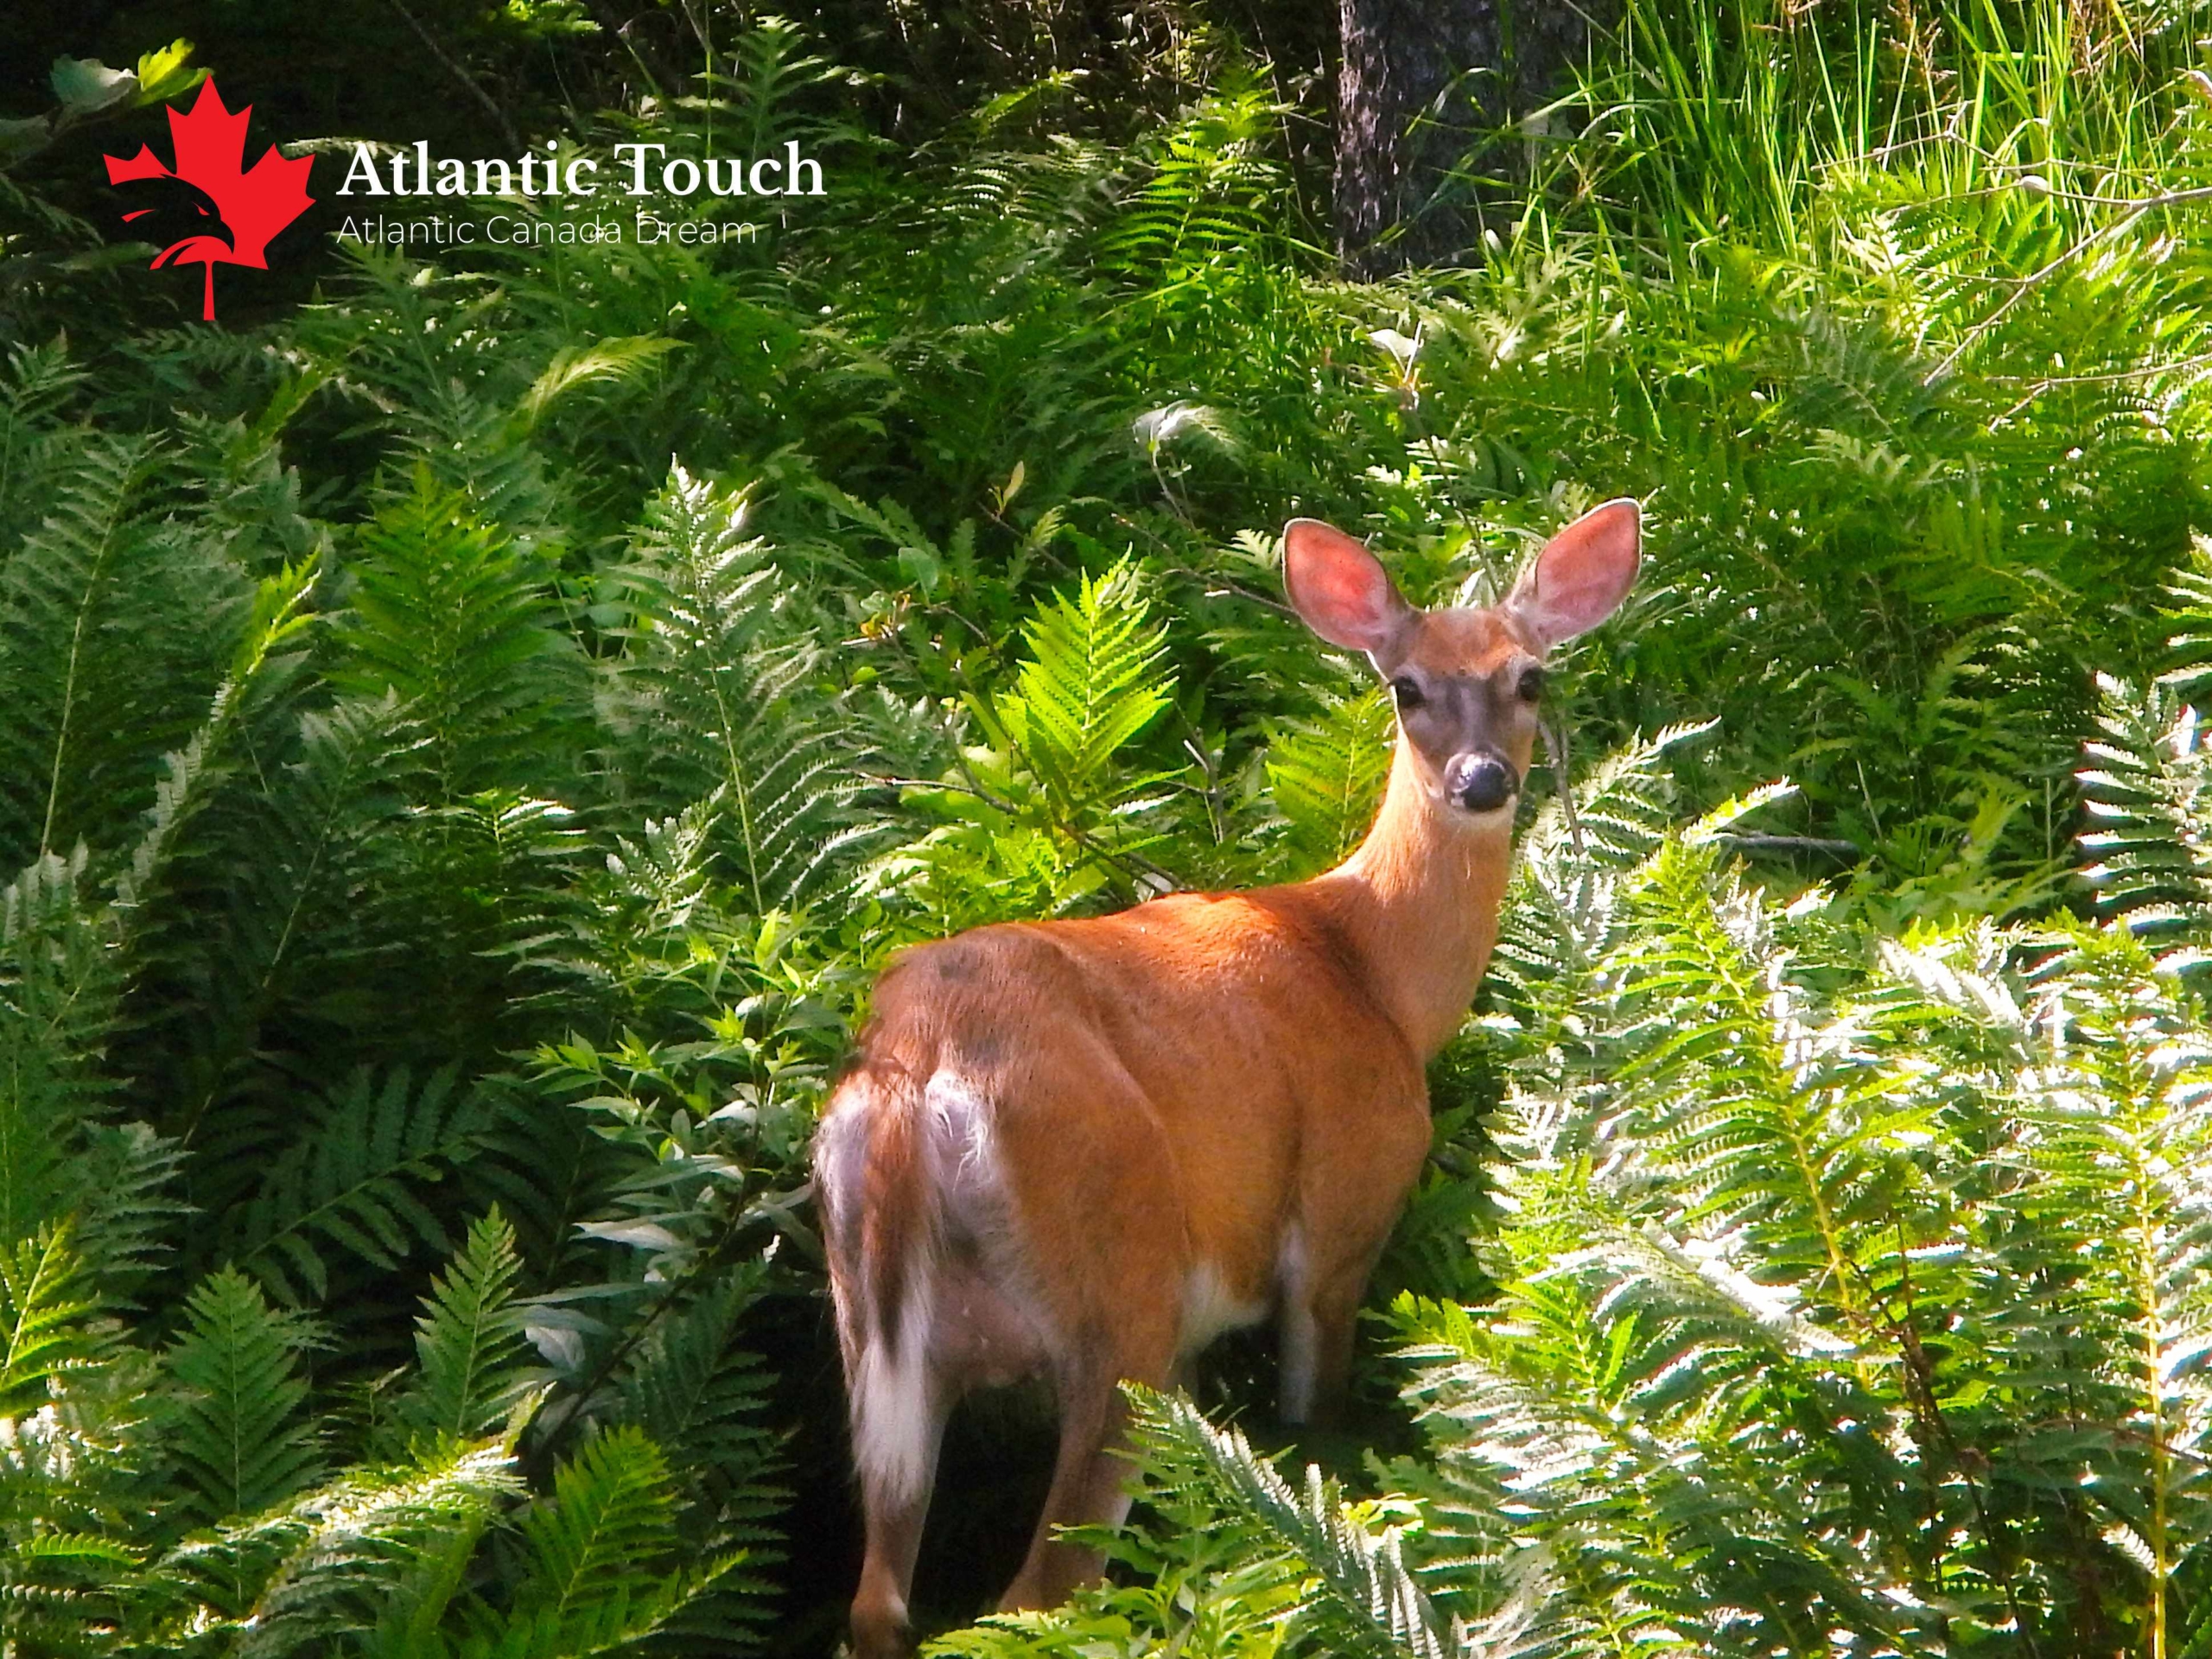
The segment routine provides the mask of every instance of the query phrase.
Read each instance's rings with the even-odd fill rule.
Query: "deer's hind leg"
[[[1125,1380],[1155,1389],[1165,1387],[1175,1366],[1191,1250],[1171,1155],[1148,1103],[1111,1052],[1094,1043],[1058,1089],[1033,1089],[1003,1121],[1009,1141],[1025,1141],[1010,1160],[1022,1249],[1045,1299],[1052,1335],[1049,1370],[1058,1397],[1061,1436],[1051,1487],[1026,1560],[1001,1604],[1006,1609],[1050,1607],[1101,1573],[1098,1551],[1058,1536],[1065,1527],[1116,1525],[1128,1511],[1129,1465],[1121,1452],[1127,1414],[1119,1385]]]
[[[1119,1388],[1124,1379],[1154,1388],[1165,1387],[1174,1364],[1176,1334],[1172,1319],[1123,1325],[1114,1347],[1079,1355],[1062,1366],[1055,1380],[1059,1402],[1060,1439],[1052,1481],[1027,1559],[1000,1604],[1004,1610],[1055,1606],[1077,1588],[1097,1580],[1104,1567],[1098,1550],[1058,1536],[1065,1527],[1117,1525],[1128,1511],[1130,1467],[1122,1451],[1128,1410]]]
[[[865,1517],[865,1553],[859,1584],[849,1613],[855,1659],[903,1659],[913,1650],[908,1621],[908,1600],[931,1499],[938,1453],[946,1418],[946,1410],[931,1401],[928,1416],[914,1431],[927,1440],[926,1472],[918,1485],[891,1484],[863,1473],[861,1494]]]

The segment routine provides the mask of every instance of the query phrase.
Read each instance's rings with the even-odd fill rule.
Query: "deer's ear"
[[[1285,585],[1293,606],[1312,630],[1328,643],[1374,654],[1389,652],[1416,613],[1395,589],[1382,564],[1361,542],[1320,521],[1300,518],[1288,522],[1284,537]]]
[[[1519,581],[1505,607],[1542,650],[1595,628],[1615,612],[1633,584],[1640,568],[1640,507],[1633,499],[1619,499],[1590,510],[1552,537]]]

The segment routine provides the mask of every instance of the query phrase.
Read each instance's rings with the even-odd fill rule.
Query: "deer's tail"
[[[864,1490],[892,1501],[912,1497],[929,1478],[937,1408],[929,1351],[943,1208],[922,1083],[901,1067],[863,1068],[847,1079],[833,1098],[817,1135],[814,1159],[850,1408],[854,1458]]]

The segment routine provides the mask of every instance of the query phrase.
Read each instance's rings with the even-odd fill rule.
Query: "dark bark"
[[[1340,41],[1335,193],[1338,251],[1348,275],[1370,279],[1408,266],[1464,263],[1480,231],[1478,190],[1461,164],[1508,126],[1555,99],[1588,42],[1592,9],[1573,0],[1340,0]],[[1499,157],[1508,171],[1526,165],[1510,146]]]

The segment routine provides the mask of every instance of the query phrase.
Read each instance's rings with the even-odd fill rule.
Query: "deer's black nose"
[[[1487,813],[1506,805],[1517,791],[1518,779],[1513,767],[1500,756],[1479,752],[1454,757],[1447,781],[1453,800],[1467,810]]]

